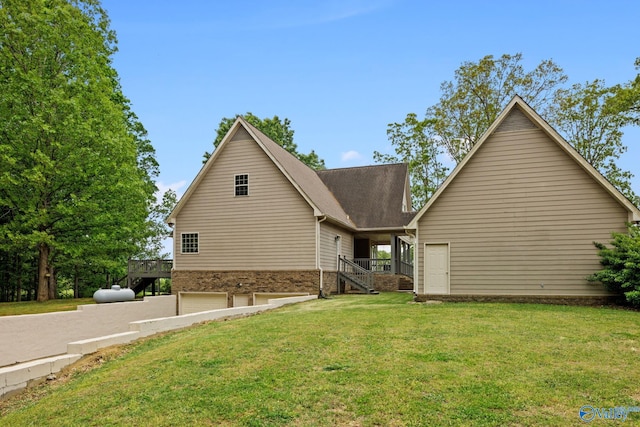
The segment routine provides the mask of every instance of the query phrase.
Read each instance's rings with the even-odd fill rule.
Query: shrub
[[[608,247],[601,243],[595,242],[593,244],[597,247],[603,269],[588,277],[588,280],[594,282],[601,282],[609,291],[624,295],[627,301],[635,307],[640,307],[640,228],[635,225],[628,225],[628,233],[612,233],[613,240],[611,242],[612,247]]]

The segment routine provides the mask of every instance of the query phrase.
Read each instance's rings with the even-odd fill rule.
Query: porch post
[[[398,258],[398,252],[397,241],[398,239],[396,235],[392,234],[391,237],[390,242],[391,246],[390,251],[391,249],[391,274],[397,274]]]
[[[403,242],[403,261],[408,264],[412,264],[413,263],[411,259],[410,258],[410,245],[405,242]]]

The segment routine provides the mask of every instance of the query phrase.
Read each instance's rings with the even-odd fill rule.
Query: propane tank
[[[101,303],[120,302],[131,301],[135,299],[135,294],[133,290],[129,288],[122,289],[119,285],[114,285],[109,289],[99,289],[93,294],[93,298],[96,303]]]

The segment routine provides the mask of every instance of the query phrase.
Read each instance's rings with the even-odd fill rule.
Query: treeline
[[[63,295],[86,296],[124,274],[128,257],[160,257],[161,239],[168,234],[161,219],[175,200],[175,194],[166,194],[162,201],[156,201],[155,179],[159,172],[154,150],[141,123],[131,109],[129,101],[122,92],[117,73],[112,66],[112,56],[116,50],[116,36],[110,28],[107,14],[96,0],[0,0],[0,301],[35,299],[42,301]]]
[[[505,54],[498,58],[488,55],[476,62],[465,62],[455,71],[453,80],[440,83],[441,95],[438,103],[425,109],[424,118],[415,113],[408,113],[404,121],[388,124],[387,133],[395,154],[374,152],[374,159],[381,163],[406,162],[409,166],[414,206],[416,210],[423,206],[446,178],[449,172],[443,161],[443,155],[457,163],[461,161],[515,95],[519,95],[546,120],[594,167],[636,205],[640,205],[640,199],[631,186],[632,173],[618,168],[617,162],[627,149],[622,142],[623,128],[629,125],[640,125],[640,73],[631,81],[609,86],[599,79],[567,87],[568,77],[559,65],[551,60],[544,60],[531,70],[524,69],[522,54]],[[635,61],[636,69],[640,68],[640,57]]]

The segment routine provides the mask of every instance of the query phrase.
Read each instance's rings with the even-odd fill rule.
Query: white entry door
[[[425,246],[425,270],[424,274],[425,288],[425,294],[449,294],[449,244],[431,244],[427,243]]]

